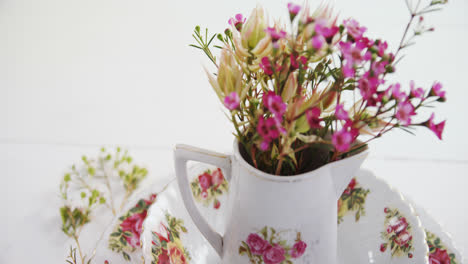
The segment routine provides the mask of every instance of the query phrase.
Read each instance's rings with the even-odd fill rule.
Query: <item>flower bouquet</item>
[[[416,122],[415,116],[421,109],[446,100],[441,83],[435,81],[432,86],[424,89],[412,81],[407,85],[387,81],[388,76],[395,73],[403,51],[414,43],[415,38],[435,29],[426,25],[423,16],[428,13],[437,11],[447,0],[433,0],[424,5],[420,1],[413,3],[406,1],[410,17],[398,47],[392,51],[386,41],[366,36],[366,28],[351,18],[340,22],[330,6],[321,6],[312,13],[309,7],[288,3],[289,21],[287,25],[279,22],[269,23],[262,8],[256,7],[247,20],[240,13],[229,20],[230,27],[221,34],[208,35],[208,30],[203,34],[197,25],[193,35],[198,44],[190,45],[204,51],[216,68],[214,75],[207,70],[209,82],[228,112],[228,116],[232,122],[243,158],[258,170],[277,175],[294,175],[314,170],[328,163],[343,159],[364,149],[368,142],[381,136],[394,129],[400,129],[411,133],[415,127],[422,126],[429,128],[441,140],[445,122],[436,123],[434,113],[422,122]],[[220,57],[213,56],[212,46],[220,49]],[[220,45],[212,45],[215,38],[219,41]]]

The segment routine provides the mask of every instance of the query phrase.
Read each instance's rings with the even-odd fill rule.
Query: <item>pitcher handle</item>
[[[202,234],[216,251],[221,258],[223,254],[223,237],[212,229],[197,209],[193,199],[187,174],[187,163],[189,160],[202,162],[214,165],[224,170],[227,182],[231,180],[231,156],[214,152],[207,150],[187,145],[177,144],[174,151],[175,168],[177,179],[182,198],[186,208],[195,224]]]

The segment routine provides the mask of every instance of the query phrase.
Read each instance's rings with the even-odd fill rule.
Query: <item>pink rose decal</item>
[[[218,186],[224,182],[224,177],[222,172],[220,168],[216,169],[218,170],[213,171],[212,176],[211,174],[213,185],[217,187]]]
[[[266,264],[276,264],[281,263],[284,259],[285,261],[285,250],[280,245],[276,245],[274,246],[269,246],[265,251],[263,254],[263,259],[265,263]]]
[[[125,236],[124,234],[124,237],[131,246],[135,248],[140,246],[140,237],[142,229],[142,225],[145,218],[146,218],[147,212],[148,211],[143,211],[145,212],[134,214],[123,221],[120,226],[121,226],[123,232],[129,231],[133,234],[130,236]]]
[[[306,243],[302,241],[299,241],[294,244],[292,250],[291,248],[291,253],[290,253],[293,258],[297,258],[301,257],[304,253],[307,247],[307,245]]]
[[[297,232],[295,241],[293,245],[287,245],[286,241],[279,236],[283,231],[277,232],[273,227],[265,227],[258,233],[252,233],[248,235],[247,240],[242,242],[239,248],[239,254],[248,256],[251,263],[255,263],[259,264],[263,263],[268,264],[279,264],[286,260],[291,263],[291,259],[296,259],[302,257],[305,253],[307,246],[305,242],[301,240],[301,233]]]
[[[391,209],[387,207],[384,208],[385,218],[384,223],[386,231],[381,233],[381,237],[385,240],[380,246],[380,251],[384,253],[388,247],[391,252],[391,256],[398,255],[396,256],[406,255],[410,258],[412,258],[414,249],[413,244],[412,228],[405,217],[401,215],[398,209]]]
[[[269,246],[270,246],[268,242],[259,236],[259,235],[253,233],[248,236],[247,241],[248,246],[249,246],[252,253],[253,254],[255,254],[262,255]]]
[[[200,174],[198,178],[200,186],[203,191],[205,191],[212,186],[212,179],[211,175],[207,173]]]

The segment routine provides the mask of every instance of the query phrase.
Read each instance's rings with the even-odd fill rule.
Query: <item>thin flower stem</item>
[[[85,262],[85,260],[83,256],[80,244],[77,236],[73,235],[73,238],[77,246],[81,261],[84,264]]]

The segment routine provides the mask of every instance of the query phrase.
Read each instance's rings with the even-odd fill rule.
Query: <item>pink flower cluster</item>
[[[257,234],[251,233],[248,237],[246,242],[249,247],[250,251],[253,255],[257,255],[262,257],[265,264],[278,264],[285,260],[287,254],[293,258],[297,258],[301,257],[304,253],[307,247],[306,243],[300,240],[295,243],[288,253],[285,248],[278,244],[271,244],[266,240]]]
[[[402,247],[408,248],[409,247],[413,237],[412,236],[408,230],[409,225],[405,217],[399,217],[395,216],[394,218],[390,220],[389,224],[386,231],[388,234],[392,234],[391,238],[394,243],[399,246]],[[383,243],[380,248],[383,253],[386,250],[387,244]],[[391,211],[387,208],[385,208],[383,212],[388,213]]]
[[[271,91],[264,94],[263,98],[263,102],[266,108],[273,116],[265,119],[263,116],[259,117],[259,121],[257,126],[257,130],[258,134],[262,137],[262,141],[260,144],[260,149],[264,151],[268,149],[271,142],[279,137],[280,133],[286,133],[286,130],[282,127],[281,123],[283,120],[283,116],[286,110],[287,106],[282,100],[282,98]]]

